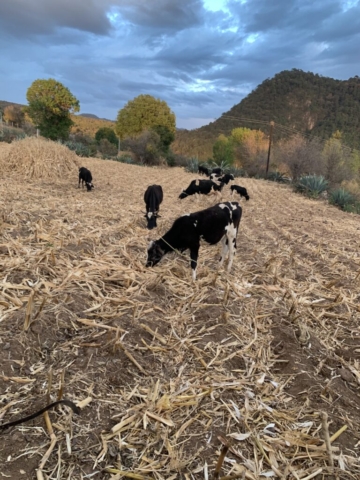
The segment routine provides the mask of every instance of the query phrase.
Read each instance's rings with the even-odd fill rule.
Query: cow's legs
[[[236,252],[236,239],[237,231],[236,227],[232,224],[229,224],[226,228],[227,232],[226,236],[228,241],[229,254],[229,258],[227,270],[229,272],[231,269],[235,252]]]
[[[220,267],[222,266],[227,255],[229,250],[228,245],[228,239],[226,234],[222,237],[221,241],[222,245],[222,249],[220,261]]]
[[[196,280],[196,276],[197,262],[198,258],[199,246],[196,247],[191,249],[190,250],[191,264],[192,272],[192,276],[193,280]]]

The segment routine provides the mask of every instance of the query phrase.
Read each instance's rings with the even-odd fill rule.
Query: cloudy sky
[[[80,101],[81,113],[93,113],[101,117],[115,119],[118,111],[130,100],[140,94],[149,94],[166,101],[177,117],[177,126],[190,129],[209,123],[236,104],[262,81],[285,69],[296,68],[343,80],[360,73],[360,0],[46,0],[0,0],[0,99],[26,104],[26,91],[35,79],[54,78],[64,84]]]

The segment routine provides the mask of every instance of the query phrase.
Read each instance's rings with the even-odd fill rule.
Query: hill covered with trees
[[[280,72],[271,79],[267,79],[239,103],[225,113],[218,119],[210,124],[194,130],[177,130],[173,149],[176,153],[187,155],[196,155],[200,158],[205,160],[212,156],[212,149],[213,145],[220,134],[229,135],[234,128],[243,127],[259,129],[268,135],[270,121],[275,121],[274,139],[277,140],[286,136],[293,130],[305,134],[309,134],[327,139],[337,131],[341,131],[343,143],[354,148],[360,149],[360,80],[358,76],[342,81],[299,70],[293,70]]]

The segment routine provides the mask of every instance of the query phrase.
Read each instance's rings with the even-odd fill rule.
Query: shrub
[[[328,182],[323,176],[319,175],[304,175],[299,178],[298,182],[294,186],[296,191],[306,195],[310,197],[316,198],[322,193],[326,191],[328,186]]]
[[[285,174],[278,171],[274,171],[276,172],[269,172],[267,176],[267,178],[268,180],[280,183],[289,183],[290,180],[289,179]]]
[[[121,155],[120,157],[116,157],[115,160],[119,162],[129,164],[133,164],[135,163],[133,159],[130,155]]]
[[[235,179],[237,177],[246,177],[247,175],[244,169],[241,168],[231,167],[229,168],[228,168],[226,173],[228,173],[234,175]]]
[[[106,138],[102,138],[99,142],[99,146],[98,148],[100,153],[111,156],[116,156],[118,151],[118,150],[117,146],[112,143]]]
[[[194,157],[192,157],[188,160],[185,170],[191,173],[198,173],[199,162],[198,158]]]
[[[74,151],[77,156],[84,157],[90,157],[91,155],[91,149],[90,147],[79,142],[69,141],[62,143],[70,149],[70,150]]]
[[[356,204],[356,200],[354,196],[348,191],[342,188],[338,188],[340,189],[333,190],[330,195],[329,200],[330,203],[339,207],[344,210],[346,206],[350,206]]]

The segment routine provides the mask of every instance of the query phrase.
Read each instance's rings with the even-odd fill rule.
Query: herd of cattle
[[[173,251],[183,252],[188,249],[190,250],[192,277],[196,280],[196,274],[198,255],[201,239],[212,245],[222,242],[222,251],[220,261],[220,266],[229,255],[227,271],[230,271],[236,249],[236,239],[242,213],[242,209],[238,202],[223,202],[203,210],[182,216],[176,219],[169,231],[162,236],[159,240],[151,241],[148,247],[146,267],[152,267],[158,263],[166,253]],[[207,194],[211,193],[220,194],[224,186],[235,179],[232,174],[224,174],[219,166],[211,171],[199,165],[199,173],[208,176],[209,180],[198,179],[191,182],[187,189],[182,191],[178,198],[182,199],[195,194]],[[157,228],[157,220],[160,216],[159,209],[163,199],[163,188],[159,185],[150,185],[145,192],[144,199],[146,209],[147,229]],[[91,172],[82,166],[79,170],[79,189],[81,181],[90,192],[94,187]],[[246,200],[250,198],[245,188],[237,185],[231,185],[232,194],[237,193]]]

